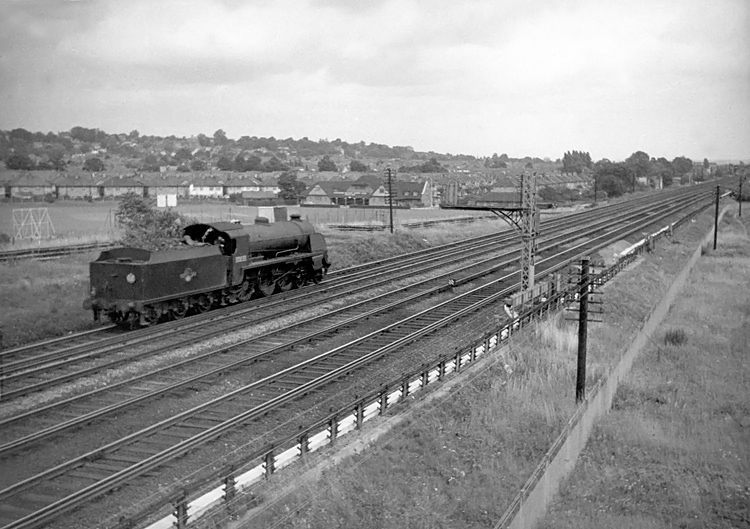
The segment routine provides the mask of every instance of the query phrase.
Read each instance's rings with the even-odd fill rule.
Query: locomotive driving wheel
[[[293,272],[288,272],[280,277],[276,282],[279,291],[284,292],[288,291],[295,287],[296,283],[296,278]]]
[[[273,278],[272,274],[270,270],[261,270],[258,275],[257,285],[257,289],[263,297],[267,297],[272,295],[275,290],[276,286],[276,282]]]
[[[250,300],[254,291],[253,285],[249,279],[246,276],[241,285],[239,285],[234,293],[238,302],[245,302]]]

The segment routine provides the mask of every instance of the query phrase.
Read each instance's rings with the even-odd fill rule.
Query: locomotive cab
[[[222,254],[229,256],[234,255],[238,250],[237,237],[243,234],[241,225],[229,222],[220,222],[211,224],[196,224],[188,226],[183,230],[183,243],[192,246],[214,245],[219,246]],[[242,247],[238,249],[242,252]]]

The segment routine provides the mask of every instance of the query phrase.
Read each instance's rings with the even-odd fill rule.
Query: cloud
[[[0,2],[0,119],[28,127],[68,129],[75,124],[125,131],[135,128],[162,134],[189,134],[222,128],[231,134],[326,137],[412,145],[422,150],[559,156],[565,149],[578,148],[612,158],[623,157],[636,150],[679,152],[681,145],[731,152],[747,150],[750,132],[742,117],[750,112],[750,42],[748,36],[750,5],[741,0],[634,0],[630,2],[571,1],[323,0],[276,1],[200,0],[61,2],[34,0]],[[716,142],[731,130],[728,143]]]

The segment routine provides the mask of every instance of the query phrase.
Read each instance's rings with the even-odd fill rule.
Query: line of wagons
[[[90,263],[90,297],[84,301],[84,308],[92,311],[96,321],[104,315],[118,325],[143,326],[183,317],[191,313],[202,313],[217,307],[246,301],[255,296],[268,296],[322,280],[330,266],[325,238],[298,215],[292,215],[290,220],[271,223],[265,218],[257,218],[254,224],[245,226],[235,222],[222,222],[189,225],[183,231],[183,243],[179,248],[157,251],[126,247],[103,251],[97,260]]]

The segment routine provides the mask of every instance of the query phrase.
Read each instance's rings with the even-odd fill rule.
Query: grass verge
[[[550,510],[542,527],[555,528],[643,527],[728,528],[750,527],[750,309],[750,219],[731,218],[719,236],[718,249],[704,255],[691,273],[686,288],[673,306],[661,332],[636,361],[630,374],[621,384],[615,397],[612,410],[594,429],[573,473]]]

